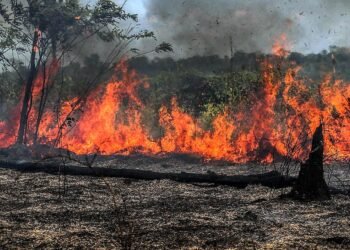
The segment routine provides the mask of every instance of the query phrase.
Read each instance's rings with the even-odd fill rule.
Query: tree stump
[[[312,148],[307,161],[301,164],[299,175],[297,180],[290,194],[294,198],[305,200],[326,200],[330,199],[330,194],[329,189],[326,183],[324,177],[323,162],[324,142],[323,137],[322,122],[314,132],[312,140]]]

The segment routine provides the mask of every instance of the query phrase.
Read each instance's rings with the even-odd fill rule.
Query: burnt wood
[[[321,123],[314,132],[312,140],[312,147],[307,161],[301,165],[298,178],[292,190],[290,195],[294,198],[305,200],[325,200],[330,199],[330,192],[324,178],[323,160],[324,158],[324,140],[323,136],[322,123]]]
[[[293,177],[289,177],[283,176],[276,171],[253,175],[234,175],[236,176],[219,175],[212,172],[205,174],[189,173],[185,172],[177,173],[170,173],[158,172],[134,169],[125,169],[98,167],[89,168],[85,166],[71,165],[61,165],[58,163],[42,163],[24,162],[4,161],[0,161],[0,167],[23,172],[41,172],[58,175],[59,174],[88,176],[105,177],[110,177],[127,178],[141,180],[159,180],[166,179],[178,182],[189,183],[210,183],[218,185],[225,185],[243,189],[249,185],[261,185],[277,189],[279,188],[292,187],[296,179]]]

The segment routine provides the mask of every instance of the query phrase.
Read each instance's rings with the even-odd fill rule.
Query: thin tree
[[[123,5],[119,5],[110,0],[100,0],[93,6],[80,4],[78,0],[57,1],[53,0],[10,0],[4,3],[0,3],[0,45],[0,59],[4,67],[11,67],[25,83],[17,137],[17,144],[26,144],[28,120],[32,104],[34,82],[40,71],[44,66],[50,62],[58,64],[63,55],[68,54],[74,49],[82,45],[92,38],[114,44],[108,57],[105,69],[109,70],[111,65],[115,63],[118,57],[126,51],[131,43],[137,39],[154,37],[153,33],[146,30],[135,30],[136,25],[122,28],[121,22],[130,21],[137,24],[137,15],[128,13],[124,10]],[[48,88],[48,77],[43,77],[42,90],[38,115],[35,123],[34,142],[37,140],[40,123],[45,107]],[[14,63],[15,58],[27,65],[28,70],[26,75],[21,74]],[[169,50],[170,45],[163,43],[154,50]],[[101,75],[98,71],[96,78]]]

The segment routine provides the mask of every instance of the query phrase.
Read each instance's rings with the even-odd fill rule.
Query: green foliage
[[[156,76],[150,79],[150,87],[146,89],[140,93],[144,102],[158,109],[161,105],[165,105],[169,106],[173,97],[176,97],[179,102],[184,109],[189,112],[194,113],[197,111],[197,107],[201,105],[202,102],[201,95],[204,91],[205,86],[206,88],[205,78],[196,72],[179,70],[175,72],[161,72]]]
[[[245,71],[233,73],[222,73],[214,75],[208,75],[195,71],[178,69],[177,71],[171,72],[161,72],[150,80],[150,88],[140,90],[140,94],[147,107],[153,107],[153,110],[157,110],[163,105],[170,106],[171,100],[174,96],[183,110],[201,119],[206,127],[212,122],[212,119],[227,108],[234,110],[238,105],[247,104],[252,101],[251,97],[261,88],[259,73]]]
[[[252,94],[261,86],[260,81],[260,74],[255,72],[242,71],[240,72],[236,72],[223,74],[212,77],[208,79],[208,83],[212,91],[210,99],[210,103],[219,104],[225,104],[233,108],[244,101],[247,102]]]
[[[200,119],[204,128],[207,129],[209,129],[211,125],[214,118],[218,115],[223,112],[225,108],[225,104],[221,103],[221,104],[210,103],[210,102],[203,105],[204,109],[201,114]]]

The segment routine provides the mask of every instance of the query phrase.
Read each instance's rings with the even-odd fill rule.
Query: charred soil
[[[308,203],[286,199],[280,199],[281,192],[286,192],[290,190],[275,190],[260,186],[248,186],[245,190],[225,186],[184,184],[166,180],[150,181],[116,178],[102,178],[87,176],[52,175],[45,173],[24,173],[0,167],[0,245],[2,249],[25,248],[123,248],[130,246],[134,249],[256,249],[316,248],[323,249],[350,249],[350,198],[345,195],[334,195],[330,201],[308,202]],[[209,169],[218,172],[234,173],[235,169],[239,173],[247,172],[254,173],[261,171],[262,167],[251,167],[230,166],[223,164],[210,165],[195,161],[170,159],[156,160],[148,158],[138,157],[134,158],[118,158],[121,167],[130,167],[163,171],[191,171],[203,172]],[[111,164],[109,160],[100,164]]]

